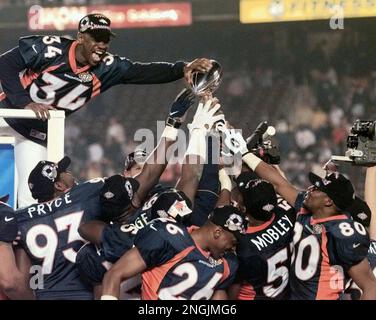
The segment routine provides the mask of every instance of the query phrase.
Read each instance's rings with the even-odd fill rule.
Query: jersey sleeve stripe
[[[327,247],[328,239],[325,227],[323,225],[322,234],[321,233],[322,239],[321,247],[322,259],[320,269],[320,276],[318,281],[318,285],[316,297],[317,300],[337,300],[339,297],[339,291],[341,291],[343,286],[339,281],[341,276],[336,269],[330,266],[329,256]]]
[[[21,84],[25,90],[31,83],[32,83],[34,79],[36,79],[39,75],[39,73],[36,73],[30,70],[27,70],[22,76],[20,79]]]
[[[6,94],[3,92],[1,93],[0,94],[0,101],[4,100],[6,98]]]
[[[230,270],[229,265],[226,259],[223,259],[223,270],[224,268],[221,280],[221,283],[227,279],[230,274]]]
[[[238,300],[254,300],[256,295],[256,293],[253,286],[251,284],[247,283],[243,283],[241,286],[238,296]]]
[[[95,97],[96,96],[100,93],[101,83],[101,82],[94,73],[93,75],[93,86],[91,98]]]

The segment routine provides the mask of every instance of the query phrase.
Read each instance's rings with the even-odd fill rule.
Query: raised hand
[[[219,103],[217,98],[213,98],[206,101],[207,102],[201,101],[199,104],[193,120],[191,124],[188,124],[188,128],[191,132],[195,129],[204,129],[207,131],[211,130],[214,124],[219,121],[224,121],[224,114],[216,114],[221,107]]]
[[[194,97],[194,95],[190,89],[183,89],[177,96],[170,108],[169,117],[175,119],[181,119],[183,118],[190,107],[194,102],[195,95]]]

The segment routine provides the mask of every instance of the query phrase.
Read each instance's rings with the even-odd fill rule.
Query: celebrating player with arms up
[[[245,214],[249,220],[249,226],[245,235],[241,238],[237,247],[237,256],[239,260],[239,269],[235,283],[231,288],[231,297],[243,300],[276,299],[289,299],[289,270],[291,262],[290,244],[292,240],[296,213],[294,209],[283,199],[276,194],[273,185],[266,181],[261,179],[252,172],[247,171],[240,174],[236,180],[241,196],[239,200],[245,206]]]
[[[102,190],[102,198],[103,212],[121,211],[121,219],[111,224],[106,224],[100,221],[92,221],[81,226],[80,231],[82,236],[101,249],[97,249],[92,245],[87,245],[79,251],[77,262],[81,271],[91,283],[100,284],[105,271],[105,265],[104,260],[114,263],[127,251],[133,247],[135,237],[139,231],[153,219],[160,217],[171,217],[184,224],[189,223],[193,204],[195,205],[194,214],[205,215],[203,207],[209,206],[207,202],[202,206],[203,199],[199,197],[196,202],[196,195],[198,188],[201,183],[200,178],[203,172],[204,163],[208,157],[206,133],[216,121],[221,120],[223,116],[214,114],[220,107],[216,99],[211,99],[205,102],[200,102],[194,120],[190,126],[192,132],[182,168],[182,175],[175,188],[163,187],[156,188],[142,206],[134,212],[127,202],[122,201],[124,191],[121,184],[108,180]],[[176,113],[176,107],[174,102],[169,114],[177,114],[178,118],[182,118],[187,110],[180,107],[180,112]],[[212,174],[207,171],[204,175],[208,177]],[[143,176],[143,168],[139,177]],[[106,195],[112,195],[107,200]],[[206,218],[212,210],[206,213]],[[176,124],[178,119],[174,119]],[[207,128],[202,126],[207,124]]]
[[[34,265],[41,265],[44,283],[43,288],[38,288],[36,294],[38,299],[89,299],[93,298],[92,287],[81,281],[75,264],[77,252],[83,244],[83,240],[78,233],[78,228],[81,223],[101,218],[109,220],[116,217],[115,212],[122,214],[113,207],[108,211],[102,212],[103,208],[100,204],[100,193],[104,184],[104,179],[96,179],[77,185],[70,173],[66,171],[70,161],[68,157],[64,157],[60,162],[54,163],[47,161],[41,161],[32,171],[29,178],[29,186],[33,196],[39,203],[17,211],[18,227],[21,233],[20,245],[28,254]],[[157,182],[166,165],[165,155],[168,147],[176,140],[178,129],[167,124],[158,145],[150,156],[153,161],[144,165],[142,172],[136,179],[130,177],[126,178],[119,175],[112,176],[105,181],[111,185],[114,182],[121,185],[123,191],[120,198],[129,205],[133,201],[134,207]],[[178,104],[188,109],[192,102],[188,91],[186,95],[179,95],[174,105]]]
[[[157,218],[138,231],[134,241],[135,247],[126,252],[106,274],[103,281],[103,294],[102,299],[115,299],[119,298],[120,282],[141,273],[143,278],[142,293],[142,299],[197,299],[226,298],[225,290],[232,281],[237,265],[235,256],[229,253],[224,256],[225,252],[233,250],[237,241],[236,236],[245,231],[245,219],[237,209],[231,206],[215,209],[211,218],[200,228],[192,228],[188,229],[181,223],[172,218]],[[193,168],[206,159],[206,135],[216,121],[220,120],[223,116],[214,116],[214,112],[218,111],[219,104],[209,111],[210,102],[199,106],[193,121],[189,127],[191,136],[185,159],[188,170]],[[192,202],[197,189],[197,182],[193,188],[184,183],[179,183],[178,188],[183,189]],[[164,212],[167,216],[174,217],[167,201],[159,208],[158,212]],[[189,278],[189,284],[181,280],[185,275]],[[191,163],[193,157],[195,162]],[[153,205],[157,205],[158,201]]]
[[[284,177],[272,167],[253,154],[249,152],[245,141],[241,134],[230,129],[226,134],[226,145],[234,152],[240,152],[243,160],[257,175],[273,184],[277,193],[284,197],[290,205],[295,206],[298,213],[294,229],[293,241],[294,245],[290,282],[292,299],[302,299],[310,300],[319,299],[334,300],[339,299],[343,291],[346,278],[350,276],[363,291],[362,299],[376,299],[376,280],[370,268],[367,258],[367,253],[369,246],[369,237],[364,227],[358,222],[354,221],[345,211],[353,204],[355,198],[354,189],[350,181],[338,173],[332,173],[322,178],[312,173],[308,176],[312,185],[307,191],[299,193]]]
[[[65,110],[67,115],[76,111],[92,98],[118,84],[145,84],[164,83],[177,80],[183,77],[188,81],[193,70],[206,71],[211,68],[211,62],[207,59],[197,59],[189,63],[178,62],[174,64],[162,62],[154,63],[140,63],[108,53],[110,40],[113,35],[110,27],[111,21],[106,17],[100,14],[90,14],[80,20],[76,40],[58,36],[32,36],[24,37],[19,40],[19,46],[3,54],[0,58],[0,80],[4,91],[0,99],[2,108],[24,108],[33,110],[39,118],[44,120],[49,117],[49,110],[56,109]],[[28,175],[39,160],[46,159],[47,126],[46,122],[39,120],[11,119],[0,120],[0,135],[12,135],[16,137],[15,154],[19,180],[19,206],[27,205],[34,202],[28,190],[27,183]]]

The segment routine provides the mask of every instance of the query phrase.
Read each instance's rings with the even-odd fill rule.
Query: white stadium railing
[[[54,111],[50,111],[50,118],[48,121],[48,133],[47,140],[48,138],[47,149],[47,160],[55,162],[59,161],[64,155],[64,137],[65,129],[64,131],[65,121],[65,112],[60,110]],[[32,110],[18,109],[0,109],[0,118],[14,118],[33,119],[37,118],[35,114]],[[6,139],[10,137],[0,137],[0,143],[14,143],[14,140],[10,139]]]

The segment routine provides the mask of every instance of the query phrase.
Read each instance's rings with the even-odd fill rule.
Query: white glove
[[[210,109],[211,106],[214,99],[209,99],[206,103],[200,102],[192,122],[187,127],[191,133],[194,129],[203,129],[208,132],[216,122],[220,121],[224,121],[224,114],[218,115],[214,115],[220,108],[220,104],[217,103],[214,107]]]
[[[234,129],[224,129],[223,131],[225,135],[224,143],[226,147],[230,150],[232,154],[236,154],[240,152],[242,156],[250,151],[247,149],[247,144],[242,135],[239,131],[237,131]]]

